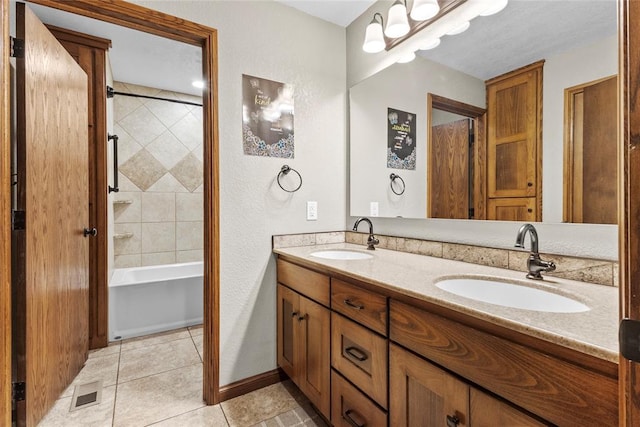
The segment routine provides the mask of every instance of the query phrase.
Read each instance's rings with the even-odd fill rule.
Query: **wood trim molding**
[[[640,67],[640,2],[628,0],[619,0],[619,62],[620,78],[618,83],[621,95],[620,148],[618,153],[619,161],[619,184],[618,213],[620,266],[620,314],[622,318],[640,320],[640,236],[640,75],[637,71]],[[640,426],[640,363],[632,362],[620,356],[619,367],[619,426]]]
[[[227,385],[220,388],[220,401],[226,401],[251,392],[288,379],[288,376],[279,367],[277,369],[253,376]]]
[[[203,59],[203,76],[208,88],[203,94],[204,134],[204,255],[205,262],[204,273],[204,367],[203,396],[206,404],[215,404],[219,402],[218,368],[219,352],[219,241],[220,237],[219,224],[219,192],[218,169],[219,158],[218,135],[218,115],[217,94],[218,87],[217,76],[217,30],[151,9],[124,1],[110,2],[95,0],[75,0],[62,2],[54,0],[32,0],[33,3],[115,24],[194,45],[201,46]],[[1,0],[3,5],[8,8],[8,0]],[[3,174],[3,184],[10,181],[10,175],[6,181]],[[2,103],[9,102],[7,96],[2,99]],[[6,36],[3,42],[7,43]]]
[[[2,41],[0,45],[0,213],[0,272],[0,344],[0,425],[11,425],[11,329],[11,222],[10,218],[11,202],[11,154],[10,131],[11,127],[10,116],[10,66],[8,49],[9,43],[9,5],[8,0],[0,0],[0,27],[2,34]]]
[[[497,76],[485,81],[485,85],[494,84],[503,80],[508,79],[519,74],[534,70],[543,66],[546,60],[541,60],[530,64],[513,70],[501,75]]]
[[[63,28],[45,23],[45,25],[54,35],[59,40],[63,40],[82,45],[104,50],[107,50],[113,46],[111,40],[98,37]]]

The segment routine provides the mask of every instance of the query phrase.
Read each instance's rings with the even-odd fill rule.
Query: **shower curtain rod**
[[[111,98],[115,95],[126,96],[132,97],[149,99],[166,101],[176,103],[182,104],[202,107],[202,104],[192,102],[166,98],[131,93],[127,93],[115,91],[111,86],[107,86],[107,98]]]

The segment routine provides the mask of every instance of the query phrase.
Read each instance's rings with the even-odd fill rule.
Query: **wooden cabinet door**
[[[491,80],[487,82],[488,125],[487,142],[487,158],[488,198],[507,197],[536,197],[539,191],[541,171],[538,166],[538,148],[540,141],[541,91],[542,61],[504,76]]]
[[[536,221],[536,209],[537,199],[534,197],[526,197],[524,198],[505,198],[489,199],[487,206],[487,219],[491,220],[514,221],[525,221],[529,222]]]
[[[299,329],[298,325],[299,307],[299,295],[283,285],[278,285],[277,290],[277,363],[290,378],[296,383],[298,383],[298,368],[299,352],[297,343],[299,340]]]
[[[488,395],[472,387],[470,393],[470,417],[473,427],[515,426],[522,427],[541,427],[549,425],[537,420],[507,404]]]
[[[299,347],[301,364],[299,374],[300,381],[299,386],[309,399],[326,418],[330,419],[330,311],[321,305],[305,297],[300,296],[300,316],[298,321],[300,332]]]
[[[391,426],[410,426],[441,427],[449,424],[461,427],[470,425],[469,420],[469,387],[461,381],[423,359],[394,344],[390,344],[390,351],[389,395],[390,403],[389,416]]]

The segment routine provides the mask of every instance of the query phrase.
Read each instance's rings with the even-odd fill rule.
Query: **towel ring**
[[[391,173],[390,176],[390,187],[393,193],[397,195],[401,195],[404,194],[406,186],[404,180],[398,175],[394,173]],[[397,179],[401,182],[402,186],[402,188],[400,192],[396,191],[396,190],[393,185],[396,180]]]
[[[287,165],[283,165],[281,169],[277,176],[277,182],[281,189],[287,192],[292,193],[297,191],[301,188],[302,184],[302,178],[299,172],[296,170],[292,168]],[[291,171],[295,172],[297,174],[300,181],[298,185],[295,189],[291,190],[284,188],[280,181],[280,180],[282,176],[286,176]]]

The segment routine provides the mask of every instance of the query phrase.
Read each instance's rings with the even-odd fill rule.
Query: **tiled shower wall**
[[[116,95],[114,99],[114,131],[119,137],[119,191],[114,198],[114,218],[115,226],[113,242],[116,268],[178,263],[203,260],[203,138],[202,107],[157,100]],[[201,98],[194,96],[120,82],[114,82],[115,91],[201,103]]]

